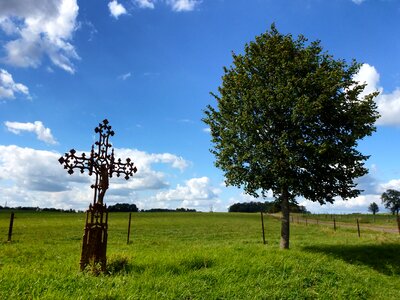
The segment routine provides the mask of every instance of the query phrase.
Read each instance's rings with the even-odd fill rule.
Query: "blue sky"
[[[245,44],[267,30],[274,21],[281,33],[302,34],[311,40],[319,39],[325,49],[336,58],[355,59],[364,64],[356,78],[368,84],[367,91],[379,90],[381,94],[376,100],[381,117],[375,134],[360,142],[359,149],[371,156],[366,164],[371,173],[357,181],[365,191],[359,198],[324,206],[299,199],[311,212],[364,212],[373,200],[380,205],[380,194],[388,188],[400,189],[400,163],[398,159],[400,112],[400,0],[280,0],[201,0],[91,0],[0,0],[0,154],[0,205],[53,207],[85,209],[93,198],[89,186],[94,179],[86,175],[68,175],[57,162],[58,157],[72,148],[87,152],[95,139],[93,128],[106,117],[117,134],[111,139],[118,157],[130,157],[138,167],[138,173],[128,181],[113,178],[105,199],[108,204],[119,202],[135,203],[141,208],[162,207],[169,208],[186,207],[206,211],[224,211],[233,203],[253,200],[238,189],[224,186],[222,173],[213,166],[214,158],[209,152],[210,136],[201,120],[205,106],[216,102],[208,93],[215,92],[221,83],[222,67],[232,64],[231,52],[242,53]]]

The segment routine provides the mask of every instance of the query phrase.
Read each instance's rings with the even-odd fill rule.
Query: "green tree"
[[[389,189],[381,195],[382,204],[383,203],[385,207],[385,208],[389,209],[392,213],[394,215],[395,213],[398,217],[399,214],[400,206],[400,191],[398,191],[393,189]]]
[[[368,212],[369,211],[375,215],[378,211],[379,213],[379,208],[377,204],[374,202],[370,204],[368,208]]]
[[[360,192],[352,180],[367,173],[364,162],[368,157],[360,153],[356,148],[358,140],[372,134],[375,129],[374,123],[379,116],[373,99],[378,93],[360,96],[366,85],[353,81],[353,77],[358,71],[361,65],[354,61],[349,65],[343,60],[336,60],[330,55],[323,51],[319,41],[308,43],[306,38],[300,35],[296,40],[290,35],[283,35],[272,25],[270,30],[256,37],[255,41],[245,45],[245,54],[233,54],[233,65],[228,68],[224,67],[224,73],[218,95],[211,93],[217,101],[217,108],[208,105],[203,120],[210,127],[213,145],[211,151],[216,157],[216,166],[223,170],[226,184],[244,188],[246,193],[256,197],[266,195],[270,189],[282,206],[281,248],[289,248],[289,203],[294,202],[296,196],[302,196],[308,199],[322,204],[333,203],[335,197],[349,198],[358,196]]]

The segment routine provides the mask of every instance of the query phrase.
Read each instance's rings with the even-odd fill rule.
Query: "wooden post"
[[[316,222],[318,226],[319,224],[319,219],[317,217]]]
[[[264,246],[266,244],[265,235],[264,222],[263,213],[261,210],[260,214],[261,212],[261,218],[262,232],[263,242]]]
[[[305,219],[306,226],[308,226],[307,217]]]
[[[336,222],[335,217],[333,219],[334,229],[336,232]]]
[[[131,221],[131,213],[129,213],[128,229],[127,242],[128,245],[130,242],[130,237]]]
[[[400,234],[400,216],[397,216],[397,222],[399,234]]]
[[[13,223],[14,221],[14,212],[11,212],[10,221],[9,227],[8,238],[8,242],[11,242],[12,238]]]
[[[360,237],[360,230],[359,221],[357,217],[356,221],[357,219],[357,227],[358,233],[358,237]]]

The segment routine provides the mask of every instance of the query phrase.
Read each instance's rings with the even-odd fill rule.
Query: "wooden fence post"
[[[334,229],[336,232],[336,221],[334,216],[333,221]]]
[[[358,237],[360,237],[360,230],[359,221],[357,217],[356,221],[357,219],[357,227],[358,233]]]
[[[397,216],[397,222],[399,234],[400,234],[400,216]]]
[[[264,246],[266,244],[265,235],[264,222],[263,213],[261,210],[260,214],[261,212],[261,216],[262,232],[263,242]]]
[[[12,238],[13,223],[14,221],[14,212],[11,212],[10,221],[8,236],[8,242],[11,242]]]
[[[130,237],[131,221],[131,213],[129,213],[128,229],[127,242],[128,245],[130,242]]]
[[[305,219],[306,226],[308,226],[307,216]]]

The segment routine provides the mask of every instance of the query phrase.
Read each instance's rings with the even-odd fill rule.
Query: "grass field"
[[[0,211],[0,299],[316,299],[400,299],[400,239],[398,234],[364,231],[360,239],[354,229],[344,228],[335,231],[327,227],[292,223],[291,228],[291,249],[287,251],[279,250],[280,223],[272,217],[265,217],[267,245],[262,245],[260,214],[207,213],[132,213],[131,244],[126,245],[128,213],[111,213],[109,219],[108,274],[97,276],[79,271],[80,249],[84,223],[84,214],[32,212],[15,212],[13,243],[7,243],[9,212]]]

